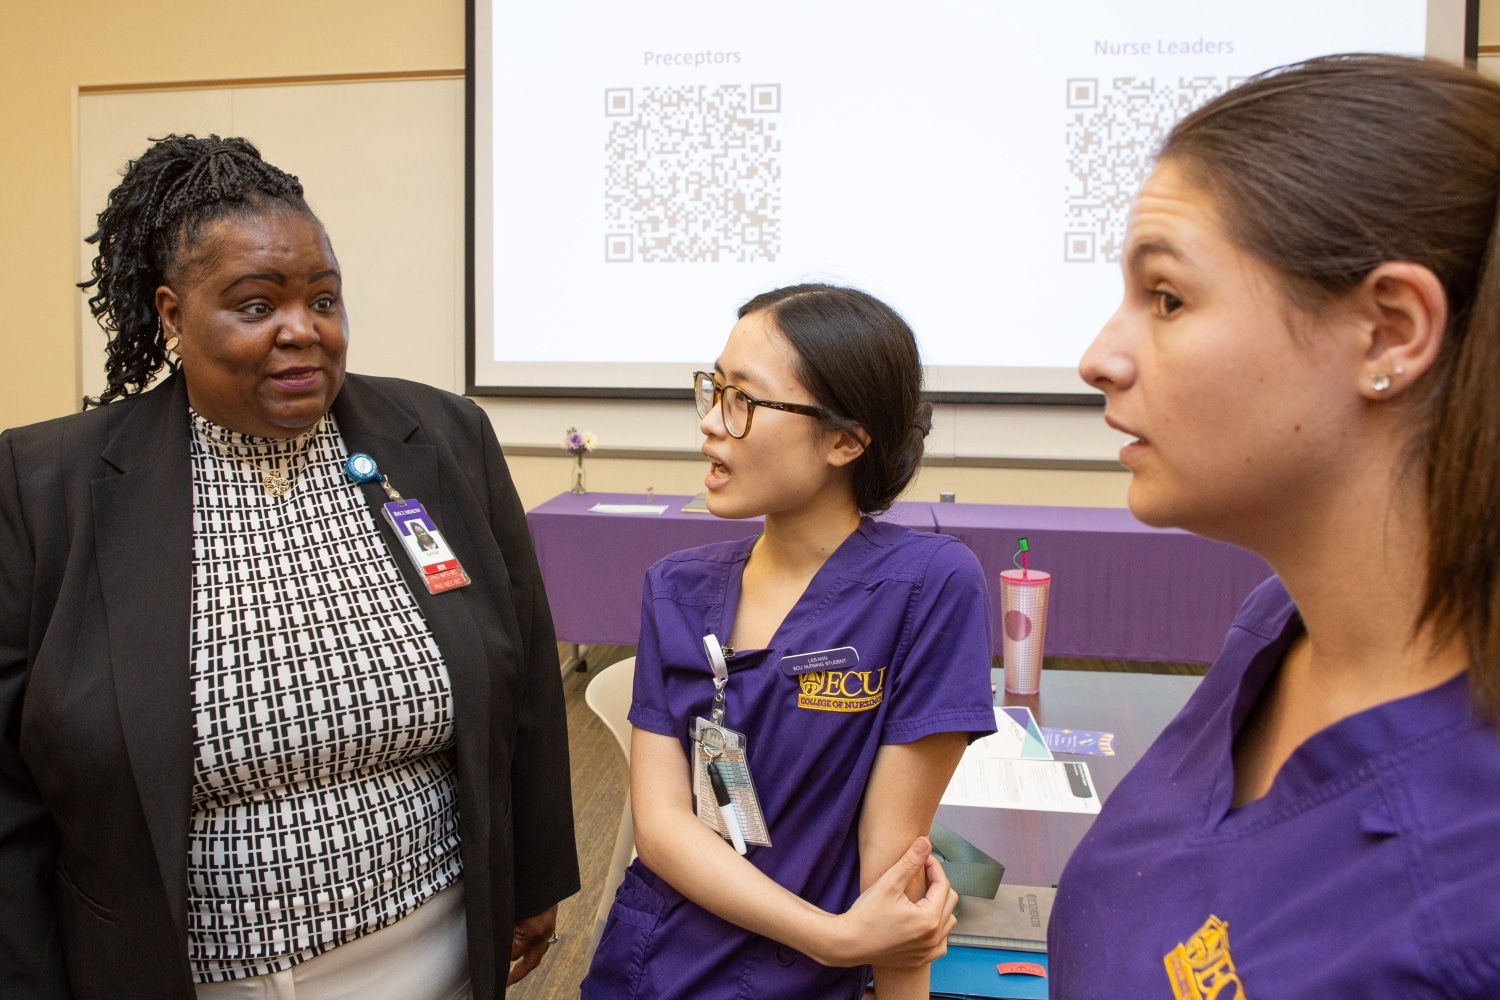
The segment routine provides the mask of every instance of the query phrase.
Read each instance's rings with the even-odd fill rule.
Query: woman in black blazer
[[[555,639],[522,509],[485,413],[464,398],[400,380],[344,375],[345,320],[336,259],[298,184],[242,141],[169,137],[135,161],[102,216],[94,309],[113,330],[106,406],[0,434],[0,984],[5,998],[230,996],[221,990],[262,977],[297,978],[299,996],[381,995],[350,966],[364,966],[391,991],[408,974],[433,996],[497,997],[539,961],[553,932],[557,902],[577,890],[565,727]],[[389,486],[422,506],[469,583],[433,593],[384,512]],[[360,940],[402,947],[390,967],[335,960]],[[303,971],[332,971],[304,990]],[[165,363],[174,373],[142,393]]]

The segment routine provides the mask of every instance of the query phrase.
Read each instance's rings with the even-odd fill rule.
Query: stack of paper
[[[1092,814],[1100,812],[1100,802],[1086,763],[1055,761],[1028,707],[995,707],[998,732],[969,745],[940,802],[945,805],[1007,808]]]
[[[591,512],[611,514],[642,515],[658,515],[664,513],[669,507],[665,504],[653,504],[605,503],[601,502],[593,505],[589,510]]]
[[[1047,746],[1042,732],[1029,708],[1022,706],[994,707],[997,727],[996,733],[976,741],[969,747],[984,756],[1023,759],[1053,760],[1053,756]]]

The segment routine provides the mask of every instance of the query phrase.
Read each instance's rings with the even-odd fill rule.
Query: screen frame
[[[465,153],[464,228],[465,280],[464,307],[465,395],[476,397],[543,398],[576,398],[626,400],[684,400],[692,398],[692,389],[598,385],[490,385],[477,382],[477,327],[479,315],[494,319],[493,289],[476,277],[492,273],[491,191],[478,178],[491,176],[490,93],[490,54],[487,48],[494,0],[466,0],[465,81]],[[1106,397],[1096,391],[977,391],[929,388],[923,395],[931,403],[1084,407],[1103,409]],[[1433,8],[1463,3],[1462,59],[1467,67],[1477,68],[1480,0],[1429,0],[1429,30],[1445,18]],[[1058,383],[1057,369],[1036,369],[1046,382]],[[1012,369],[995,369],[1000,382],[1009,382]],[[479,39],[486,39],[486,48],[481,49]]]

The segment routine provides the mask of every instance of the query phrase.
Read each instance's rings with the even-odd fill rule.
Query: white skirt
[[[197,1000],[469,1000],[471,996],[462,881],[438,893],[398,922],[346,943],[284,971],[266,975],[196,986]]]

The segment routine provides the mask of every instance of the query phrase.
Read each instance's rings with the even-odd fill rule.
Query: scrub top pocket
[[[634,1000],[656,996],[643,966],[666,901],[636,872],[633,865],[627,868],[611,909],[588,975],[581,987],[581,1000]]]

